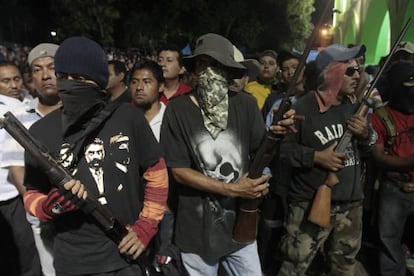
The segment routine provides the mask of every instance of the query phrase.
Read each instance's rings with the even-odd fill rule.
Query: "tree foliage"
[[[125,0],[40,0],[36,1],[22,0],[26,2],[27,6],[38,9],[46,7],[50,8],[48,26],[43,31],[48,33],[52,30],[56,30],[58,35],[55,40],[60,43],[64,38],[74,35],[82,35],[90,37],[105,46],[114,46],[120,48],[138,48],[151,50],[164,43],[173,43],[183,47],[187,43],[194,43],[196,38],[204,33],[213,32],[225,36],[244,52],[252,54],[267,49],[295,48],[301,49],[312,28],[311,15],[313,11],[314,0],[208,0],[159,0],[147,1]],[[7,25],[0,26],[0,39],[2,31]],[[18,0],[9,0],[11,4]]]
[[[115,20],[119,19],[121,13],[113,7],[116,0],[60,0],[58,1],[51,1],[52,9],[56,16],[58,22],[56,32],[57,30],[58,39],[63,39],[66,37],[74,35],[82,35],[87,36],[100,42],[105,45],[110,45],[114,43],[113,37]]]
[[[303,51],[305,46],[305,42],[304,38],[309,37],[312,31],[313,27],[311,23],[311,15],[314,10],[313,1],[294,0],[290,0],[287,5],[287,9],[286,11],[288,24],[291,26],[294,26],[294,28],[290,28],[291,34],[289,43],[298,49]]]

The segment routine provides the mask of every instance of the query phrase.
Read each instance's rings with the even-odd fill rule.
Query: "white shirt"
[[[13,198],[18,196],[19,192],[15,186],[7,180],[8,176],[8,169],[0,168],[0,201],[5,201]],[[11,111],[17,108],[22,105],[22,102],[14,98],[6,96],[0,94],[0,115],[3,116],[5,112]],[[4,129],[0,129],[0,161],[2,157],[4,137],[6,133]]]
[[[160,136],[161,126],[162,122],[166,107],[164,103],[160,102],[161,106],[160,110],[158,113],[149,123],[150,126],[154,135],[158,142],[160,141]]]

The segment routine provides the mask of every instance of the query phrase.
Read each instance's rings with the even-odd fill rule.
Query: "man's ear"
[[[186,68],[183,66],[182,65],[179,73],[179,75],[185,74],[184,73],[186,72]]]

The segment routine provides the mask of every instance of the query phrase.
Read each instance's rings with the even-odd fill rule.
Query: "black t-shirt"
[[[264,135],[264,123],[256,103],[251,97],[243,93],[229,92],[229,101],[228,124],[227,129],[221,132],[215,140],[209,134],[203,123],[201,111],[192,101],[189,95],[181,96],[170,103],[167,108],[164,117],[161,134],[161,142],[164,148],[168,167],[177,168],[191,168],[211,177],[222,181],[231,184],[248,170],[251,159],[251,154],[256,151]],[[221,245],[221,249],[214,248],[207,237],[212,238],[204,219],[203,204],[205,197],[211,195],[183,184],[178,184],[178,191],[179,198],[176,225],[176,242],[182,251],[198,254],[203,257],[212,258],[221,257],[238,249],[242,246],[233,242],[230,238]],[[233,228],[235,215],[235,199],[222,196],[215,195],[211,197],[217,199],[228,214],[232,216],[230,232]]]
[[[85,186],[90,194],[95,195],[112,213],[121,223],[132,225],[137,219],[142,208],[144,187],[142,176],[146,169],[157,162],[161,155],[161,150],[142,112],[130,104],[121,104],[104,123],[97,133],[86,140],[85,146],[80,151],[78,164],[75,170],[74,178],[80,180]],[[116,244],[106,236],[102,230],[97,226],[93,218],[80,211],[60,215],[54,222],[57,232],[54,244],[54,263],[56,270],[68,273],[81,274],[97,273],[116,270],[128,265],[120,255]],[[66,167],[74,157],[67,152],[67,148],[61,134],[62,109],[58,109],[35,123],[30,129],[30,133],[54,156],[70,156],[62,164]],[[52,187],[47,176],[39,167],[37,162],[30,155],[26,155],[26,168],[25,185],[29,188],[33,188],[47,193]]]
[[[132,98],[131,93],[129,89],[126,89],[119,97],[114,100],[114,102],[124,103],[128,103],[131,104],[132,102]]]
[[[282,158],[287,159],[288,163],[294,167],[292,182],[289,192],[290,200],[299,201],[311,201],[316,190],[319,186],[325,182],[327,175],[327,170],[313,163],[314,151],[320,151],[332,145],[335,141],[339,141],[346,129],[346,120],[356,111],[356,106],[345,99],[343,104],[337,106],[333,106],[326,112],[320,113],[314,92],[310,92],[295,102],[294,107],[296,113],[306,116],[303,121],[296,121],[297,134],[288,134],[283,141],[281,147],[281,152]],[[345,167],[337,173],[340,182],[332,188],[332,201],[350,201],[361,200],[363,197],[362,185],[360,180],[361,172],[361,164],[357,140],[353,137],[345,151],[346,156]]]

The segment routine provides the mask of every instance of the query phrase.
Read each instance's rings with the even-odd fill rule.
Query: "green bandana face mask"
[[[228,83],[225,77],[225,74],[218,69],[212,67],[208,67],[199,74],[199,81],[196,90],[197,99],[202,113],[204,124],[206,128],[214,139],[216,139],[219,133],[227,128],[228,114]]]

